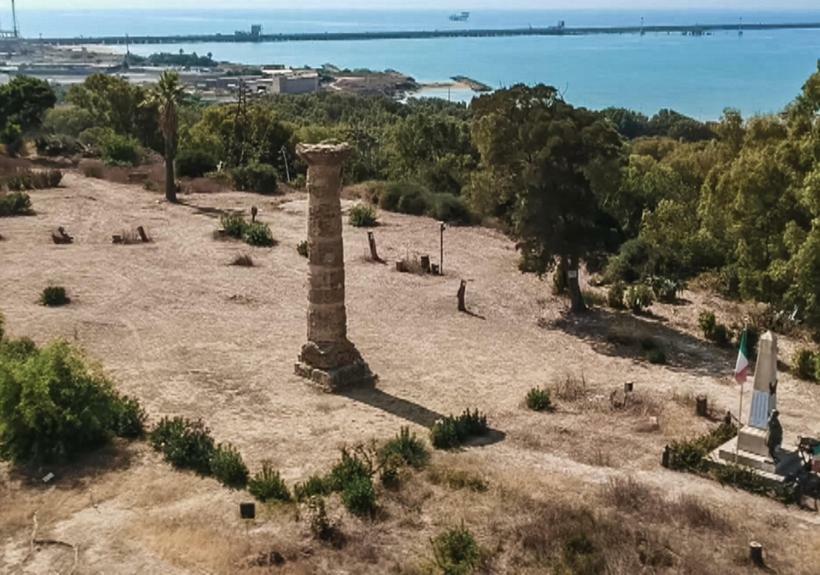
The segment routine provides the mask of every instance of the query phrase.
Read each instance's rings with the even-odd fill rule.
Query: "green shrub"
[[[541,388],[531,388],[527,394],[525,399],[526,405],[529,409],[536,411],[551,411],[553,408],[550,395],[549,390]]]
[[[241,166],[233,169],[231,175],[237,190],[242,191],[256,192],[262,194],[275,194],[277,191],[277,174],[275,169],[271,166],[264,164],[252,163],[245,166]]]
[[[668,278],[657,276],[648,277],[648,282],[657,300],[666,303],[675,303],[677,300],[677,296],[681,289],[681,284],[677,281]]]
[[[376,511],[376,495],[371,476],[356,476],[346,483],[341,493],[341,498],[346,509],[355,515],[362,516],[370,516]]]
[[[82,153],[84,149],[83,145],[74,137],[63,134],[52,134],[54,135],[39,136],[35,141],[38,153],[43,156],[55,157],[58,156],[73,156]]]
[[[307,510],[309,519],[310,531],[315,538],[325,541],[332,540],[336,534],[336,530],[333,525],[329,521],[324,500],[321,496],[313,496],[308,499]]]
[[[360,203],[351,208],[349,214],[349,223],[355,227],[373,227],[377,225],[377,217],[375,209],[371,206],[367,204]]]
[[[447,193],[439,193],[433,195],[432,205],[428,211],[428,215],[440,221],[451,223],[464,224],[469,224],[472,220],[472,215],[466,203],[463,198]]]
[[[0,457],[19,462],[37,462],[64,461],[81,452],[100,446],[116,434],[131,435],[134,415],[129,416],[132,425],[123,425],[123,414],[125,410],[142,413],[136,402],[119,396],[108,379],[97,370],[88,365],[82,355],[63,342],[55,342],[39,350],[28,340],[12,341],[4,340],[0,347]]]
[[[379,207],[386,210],[415,215],[421,215],[427,212],[430,208],[430,192],[425,188],[418,184],[410,182],[389,182],[380,190],[379,201]]]
[[[273,237],[269,225],[261,222],[254,222],[246,225],[244,232],[243,238],[246,243],[253,246],[264,247],[274,246],[276,242]]]
[[[237,449],[229,444],[219,444],[213,452],[210,459],[210,471],[212,475],[224,485],[231,488],[238,489],[244,488],[248,481],[248,469],[243,460],[241,455]]]
[[[207,150],[198,148],[192,149],[184,149],[179,152],[176,158],[176,168],[178,177],[185,177],[194,178],[203,177],[208,173],[215,171],[217,168],[217,158],[213,153]]]
[[[800,349],[795,354],[793,361],[795,373],[799,378],[809,381],[815,379],[815,355],[810,349]]]
[[[467,575],[477,570],[481,562],[481,550],[472,533],[462,525],[458,527],[451,528],[431,539],[431,543],[435,566],[444,575]]]
[[[127,438],[137,438],[142,437],[145,431],[145,424],[147,417],[145,412],[137,400],[128,396],[121,396],[114,401],[115,414],[114,431],[117,436]]]
[[[473,437],[485,435],[489,430],[485,416],[478,411],[472,412],[468,409],[459,417],[449,416],[435,422],[430,431],[431,442],[436,449],[448,449],[456,447]]]
[[[615,281],[609,288],[607,292],[607,305],[614,309],[624,309],[624,297],[626,289],[626,285],[621,281]]]
[[[424,467],[429,461],[430,457],[430,453],[422,440],[417,437],[415,433],[411,433],[409,427],[401,427],[398,435],[393,439],[389,441],[380,449],[379,454],[380,461],[384,462],[388,461],[392,458],[398,458],[405,464],[418,469]]]
[[[722,423],[720,426],[708,433],[691,440],[673,441],[670,446],[672,455],[670,459],[670,468],[680,470],[698,472],[706,470],[705,459],[709,453],[726,442],[737,434],[737,427],[733,424]]]
[[[248,483],[248,490],[253,497],[262,502],[271,501],[279,501],[286,502],[291,500],[291,496],[286,484],[281,477],[279,472],[273,468],[270,462],[264,461],[261,469],[252,477]]]
[[[31,201],[28,194],[21,192],[4,193],[0,192],[0,217],[27,215],[32,214]]]
[[[163,453],[164,459],[176,467],[184,469],[190,469],[202,475],[208,475],[211,470],[211,459],[215,450],[215,445],[208,429],[200,420],[193,421],[180,417],[169,418],[164,417],[150,434],[150,442],[155,449]]]
[[[103,161],[108,165],[119,166],[134,166],[139,164],[142,157],[142,149],[139,143],[135,138],[114,133],[109,133],[103,139],[101,143],[101,153]]]
[[[239,239],[243,238],[248,225],[243,215],[239,213],[226,213],[221,216],[220,221],[222,227],[227,235],[234,238]]]
[[[709,311],[703,311],[699,314],[698,323],[704,336],[707,340],[711,341],[722,347],[726,347],[731,342],[731,334],[726,326],[717,322],[714,312]],[[747,345],[749,344],[747,334]]]
[[[65,288],[61,286],[47,286],[43,291],[41,295],[40,302],[42,305],[50,307],[58,307],[69,304],[71,299],[67,296]]]
[[[624,302],[628,309],[637,314],[642,312],[652,305],[654,298],[651,289],[647,286],[643,284],[638,284],[629,287],[626,291],[624,297]]]
[[[342,448],[340,461],[334,466],[326,479],[327,487],[332,491],[343,491],[347,485],[360,478],[370,478],[373,474],[372,465],[357,453],[346,448]]]
[[[303,257],[308,258],[309,256],[309,245],[307,241],[302,241],[297,244],[297,253]]]
[[[329,481],[319,475],[311,475],[307,480],[295,484],[293,489],[295,499],[299,501],[304,501],[316,496],[322,496],[327,495],[332,492],[331,486]]]

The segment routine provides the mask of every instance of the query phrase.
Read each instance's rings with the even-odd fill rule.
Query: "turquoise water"
[[[558,87],[570,102],[590,107],[623,106],[649,113],[668,107],[702,119],[718,118],[725,107],[736,107],[746,115],[778,111],[796,96],[807,77],[816,70],[820,49],[820,30],[767,31],[723,32],[700,38],[669,34],[491,38],[272,43],[232,43],[132,46],[134,52],[145,55],[158,51],[184,51],[212,52],[216,59],[254,64],[319,65],[329,62],[341,67],[401,70],[422,82],[443,81],[455,75],[467,75],[494,87],[544,82]],[[145,12],[112,11],[21,14],[21,30],[29,36],[73,36],[111,34],[229,33],[261,22],[266,32],[334,31],[510,27],[551,25],[563,18],[568,26],[633,25],[644,15],[646,24],[736,22],[742,15],[745,22],[820,21],[820,10],[813,12],[748,13],[711,11],[683,12],[578,11],[568,12],[540,11],[475,12],[468,24],[450,23],[445,12],[350,11],[210,12]],[[450,97],[466,99],[470,95],[459,91]]]

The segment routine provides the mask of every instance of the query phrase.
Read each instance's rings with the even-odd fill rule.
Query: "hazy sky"
[[[681,10],[689,8],[736,9],[746,12],[757,10],[788,9],[805,9],[820,10],[820,2],[815,0],[608,0],[391,0],[235,0],[228,2],[220,0],[74,0],[68,3],[64,0],[17,0],[18,9],[56,9],[60,10],[84,8],[111,9],[134,8],[165,9],[237,8],[256,9],[297,9],[304,8],[417,9],[563,9],[670,9]]]

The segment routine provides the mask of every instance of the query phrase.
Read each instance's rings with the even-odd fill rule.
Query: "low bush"
[[[722,347],[728,346],[731,341],[731,336],[727,327],[723,324],[718,323],[713,312],[704,310],[700,313],[698,318],[698,322],[705,339],[713,342]]]
[[[4,193],[0,192],[0,217],[7,217],[14,216],[29,215],[33,213],[31,206],[31,201],[28,194],[21,192]]]
[[[222,227],[226,234],[230,237],[238,239],[242,239],[248,225],[243,215],[239,213],[226,213],[221,216],[220,221]]]
[[[208,173],[215,171],[217,168],[217,158],[213,153],[207,150],[199,148],[193,149],[184,149],[179,152],[176,158],[176,168],[178,177],[198,178],[203,177]]]
[[[810,349],[801,349],[796,352],[793,360],[794,370],[795,374],[801,379],[809,381],[816,380],[817,375],[816,370],[816,364],[820,366],[820,354],[814,354]]]
[[[667,364],[667,358],[664,350],[660,348],[656,347],[646,351],[646,357],[650,364]]]
[[[40,302],[42,305],[50,307],[57,307],[67,305],[71,301],[66,292],[65,288],[61,286],[47,286],[43,291],[41,295]]]
[[[772,498],[786,504],[798,503],[798,492],[792,484],[773,484],[750,469],[737,465],[720,465],[711,470],[711,476],[723,485],[730,485],[736,488],[755,494]]]
[[[309,256],[309,245],[307,241],[302,241],[297,244],[297,253],[303,257],[308,258]]]
[[[485,415],[476,410],[472,413],[469,409],[457,417],[449,416],[435,422],[430,431],[431,442],[436,449],[448,449],[456,447],[462,444],[470,438],[484,435],[488,433],[489,429]]]
[[[274,246],[276,242],[273,237],[272,233],[268,224],[260,222],[254,222],[247,225],[244,230],[243,239],[246,243],[252,246],[263,247],[269,247]]]
[[[371,462],[366,460],[358,450],[353,450],[343,447],[341,450],[341,456],[340,460],[332,469],[325,480],[327,488],[331,491],[343,491],[347,485],[355,481],[360,478],[371,478],[374,472]]]
[[[137,400],[128,396],[116,397],[114,404],[115,415],[114,424],[114,431],[117,436],[127,438],[137,438],[142,437],[145,431],[145,423],[147,419],[147,415]]]
[[[423,468],[429,461],[430,457],[430,453],[422,440],[417,437],[415,433],[411,433],[409,427],[401,427],[398,435],[386,443],[379,451],[379,458],[382,463],[393,458],[398,458],[405,464],[418,469]]]
[[[14,191],[21,191],[53,188],[58,186],[62,179],[63,175],[61,171],[56,169],[42,170],[33,170],[25,168],[18,168],[14,173],[6,178],[5,183],[9,190]]]
[[[246,254],[239,254],[232,260],[230,265],[234,266],[243,267],[254,267],[254,262],[250,255]]]
[[[680,282],[668,278],[657,276],[650,276],[647,281],[658,301],[666,303],[675,303],[677,300],[677,296],[682,288]]]
[[[349,214],[349,223],[355,227],[373,227],[377,225],[377,217],[375,209],[367,204],[361,203],[351,207]]]
[[[737,434],[737,427],[730,423],[722,423],[720,426],[706,434],[690,440],[675,441],[670,445],[671,455],[669,464],[672,469],[696,472],[704,471],[706,467],[705,459],[709,453],[733,437]]]
[[[427,215],[442,221],[454,223],[467,224],[473,220],[472,215],[466,203],[461,197],[446,193],[433,193],[425,187],[415,182],[389,182],[371,184],[369,192],[370,199],[378,204],[381,209],[413,215]]]
[[[320,475],[313,475],[304,481],[295,484],[293,490],[295,499],[299,501],[307,500],[313,497],[327,495],[332,492],[331,486],[329,481]]]
[[[65,461],[77,454],[103,445],[112,437],[118,435],[132,437],[140,433],[144,415],[136,400],[120,396],[114,389],[112,383],[95,367],[90,365],[81,354],[64,342],[55,342],[39,350],[30,340],[4,341],[0,345],[0,448],[0,457],[19,463]]]
[[[236,448],[229,444],[219,444],[213,452],[210,459],[210,473],[225,486],[236,489],[241,489],[245,487],[248,481],[248,469],[243,460],[241,455]]]
[[[448,529],[431,539],[434,562],[437,569],[445,575],[467,575],[477,570],[481,562],[481,550],[472,533],[463,525]]]
[[[429,471],[428,476],[430,481],[437,485],[444,485],[451,489],[457,490],[466,489],[476,492],[485,492],[489,488],[489,484],[484,478],[477,474],[461,469],[453,469],[448,467],[438,466],[434,466]]]
[[[593,307],[602,307],[607,304],[608,300],[606,296],[596,291],[585,289],[582,292],[582,298],[587,305]]]
[[[105,174],[105,168],[103,164],[98,161],[89,161],[87,162],[83,162],[80,167],[82,172],[85,177],[99,179],[103,179]]]
[[[376,511],[376,495],[371,476],[357,476],[347,482],[341,492],[341,498],[346,509],[355,515],[362,516],[370,516]]]
[[[37,150],[40,155],[52,157],[63,156],[72,156],[80,154],[84,151],[84,146],[75,138],[71,136],[63,134],[44,135],[35,139]]]
[[[473,218],[472,214],[463,198],[447,193],[438,193],[433,195],[431,208],[428,211],[428,215],[440,221],[458,224],[468,224],[472,222]]]
[[[141,162],[142,156],[142,149],[139,142],[135,138],[114,133],[108,133],[100,143],[100,150],[103,161],[108,165],[113,166],[136,166]]]
[[[636,314],[641,313],[653,304],[654,298],[652,291],[649,287],[643,284],[636,284],[628,288],[624,295],[624,302],[627,308]]]
[[[626,293],[626,284],[621,281],[617,281],[610,286],[606,293],[606,304],[613,309],[624,309],[624,296]]]
[[[248,482],[248,490],[253,497],[262,502],[273,501],[277,501],[286,502],[291,500],[291,495],[286,484],[281,477],[279,472],[273,468],[269,461],[263,462],[261,470],[256,473]]]
[[[536,411],[551,411],[553,408],[549,390],[542,388],[531,388],[527,394],[525,399],[526,405],[529,409]]]
[[[264,194],[275,194],[277,191],[277,173],[274,167],[265,164],[253,163],[245,166],[241,166],[233,169],[231,175],[236,189],[240,191],[246,191]]]
[[[154,448],[162,453],[166,461],[179,468],[192,470],[203,475],[208,475],[211,471],[211,459],[215,451],[215,444],[210,432],[201,420],[193,421],[180,417],[169,418],[164,417],[150,434],[150,442]]]
[[[307,508],[310,530],[313,536],[319,540],[332,542],[334,541],[339,542],[341,535],[336,528],[330,521],[328,517],[324,500],[321,496],[313,496],[308,499]]]

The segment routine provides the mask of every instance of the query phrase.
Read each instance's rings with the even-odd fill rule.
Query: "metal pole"
[[[17,24],[16,9],[15,0],[12,0],[13,25],[13,32],[14,38],[18,38],[19,36],[18,23]]]
[[[439,271],[442,276],[444,274],[443,265],[443,241],[444,231],[447,225],[443,222],[440,222],[440,264]]]
[[[286,177],[289,184],[291,181],[286,151],[284,144],[281,148],[281,152],[283,157],[284,162],[286,171]]]

